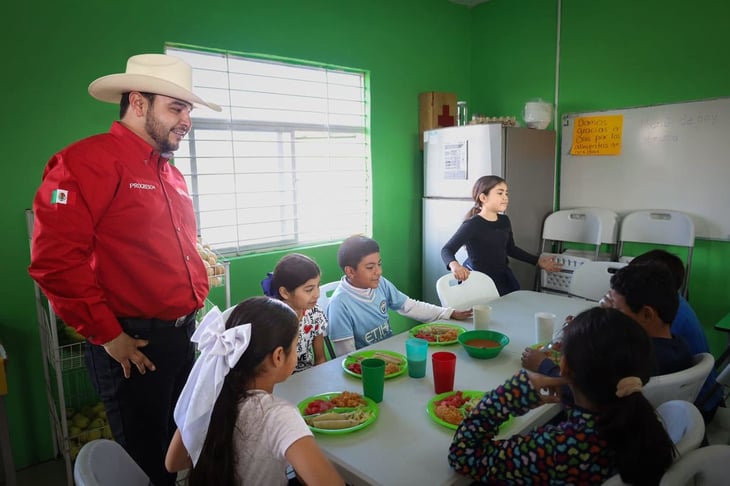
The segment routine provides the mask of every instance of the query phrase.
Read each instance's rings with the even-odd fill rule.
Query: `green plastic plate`
[[[442,400],[457,393],[457,391],[450,391],[434,396],[428,403],[426,409],[427,413],[432,420],[438,424],[453,430],[457,430],[458,426],[445,421],[436,416],[435,411],[435,402]],[[486,393],[482,391],[468,390],[462,390],[462,396],[469,399],[476,398],[481,398]],[[502,431],[512,423],[514,417],[510,416],[508,420],[503,423],[500,427],[500,432]],[[461,409],[463,413],[466,413],[463,406]]]
[[[440,328],[450,328],[456,331],[457,335],[467,331],[464,327],[447,323],[433,322],[435,323],[429,323],[418,325],[410,329],[409,333],[411,337],[421,337],[416,335],[421,331],[428,333],[433,327]],[[431,341],[430,339],[424,338],[429,341],[429,345],[449,345],[458,343],[458,339],[456,338],[446,341],[440,341],[437,334],[435,340]]]
[[[377,418],[379,414],[379,410],[376,403],[368,397],[362,396],[366,403],[362,407],[371,413],[371,416],[364,422],[355,426],[343,429],[325,429],[309,426],[310,430],[316,433],[335,435],[339,435],[351,433],[364,428],[372,424]],[[343,392],[329,392],[308,397],[298,403],[297,407],[302,415],[311,401],[318,400],[329,400],[341,394]],[[328,411],[343,412],[347,412],[355,410],[355,408],[336,407]]]
[[[386,374],[385,379],[393,378],[404,374],[407,370],[407,359],[404,355],[397,352],[384,350],[370,350],[364,351],[354,352],[348,355],[342,362],[343,369],[347,374],[361,379],[361,374],[351,370],[347,366],[351,364],[356,363],[361,360],[367,358],[377,357],[376,354],[387,355],[401,360],[400,368],[397,372]]]

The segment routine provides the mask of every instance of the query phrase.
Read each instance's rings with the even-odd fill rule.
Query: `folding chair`
[[[686,214],[678,211],[662,210],[638,210],[625,215],[621,221],[619,234],[618,257],[619,261],[631,261],[630,257],[624,255],[624,244],[628,242],[678,246],[686,247],[687,251],[685,278],[681,288],[682,293],[686,298],[691,266],[692,254],[695,241],[695,230],[693,220]]]
[[[539,291],[550,291],[564,294],[568,293],[571,278],[575,269],[584,263],[598,259],[602,237],[602,225],[600,217],[595,213],[580,209],[555,211],[547,217],[543,225],[541,251],[543,256],[552,256],[564,267],[558,272],[540,271]],[[593,252],[573,254],[569,251],[563,252],[563,242],[570,242],[588,244],[593,246]],[[553,252],[546,251],[546,244],[552,245]]]

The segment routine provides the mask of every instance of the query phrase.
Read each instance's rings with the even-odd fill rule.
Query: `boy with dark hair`
[[[360,235],[347,238],[341,245],[338,252],[338,263],[345,274],[332,296],[326,311],[330,326],[329,335],[335,347],[336,354],[340,356],[387,338],[393,335],[389,320],[389,308],[412,319],[424,322],[446,319],[466,320],[472,316],[472,310],[457,311],[451,308],[445,308],[412,299],[398,290],[393,284],[382,276],[382,265],[379,246],[375,240]]]
[[[672,275],[666,266],[656,263],[632,264],[618,270],[611,278],[611,287],[610,294],[613,307],[628,315],[638,322],[652,339],[656,363],[655,375],[670,374],[693,366],[692,355],[684,339],[671,333],[671,323],[676,316],[679,305],[679,298]]]
[[[694,311],[685,298],[679,293],[685,278],[685,268],[681,258],[662,249],[654,249],[635,257],[630,264],[660,263],[665,265],[673,275],[675,287],[679,297],[679,305],[677,313],[671,325],[671,333],[685,339],[691,354],[695,355],[701,353],[710,352],[708,341],[698,318]],[[713,387],[716,382],[717,372],[713,367],[701,390],[696,404],[707,422],[713,418],[717,409],[722,402],[723,398],[722,388],[718,388],[713,392]]]

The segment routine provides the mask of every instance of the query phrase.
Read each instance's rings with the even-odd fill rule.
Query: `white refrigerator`
[[[449,272],[440,256],[441,249],[463,221],[467,212],[473,205],[471,193],[474,182],[483,175],[499,175],[507,180],[510,199],[506,214],[510,217],[516,245],[534,254],[539,254],[543,221],[553,210],[555,197],[555,131],[513,127],[504,127],[500,124],[480,124],[443,128],[424,132],[424,163],[423,234],[423,280],[422,285],[423,301],[439,304],[435,286],[438,278]],[[510,258],[510,265],[523,289],[533,289],[535,285],[536,267]],[[456,254],[461,263],[467,258],[466,251],[464,247]]]

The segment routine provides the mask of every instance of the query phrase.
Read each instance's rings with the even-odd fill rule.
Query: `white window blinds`
[[[197,95],[223,106],[221,114],[204,108],[193,110],[193,128],[175,154],[175,164],[185,175],[193,198],[200,236],[212,247],[224,253],[239,253],[266,248],[279,248],[340,240],[356,233],[372,234],[372,201],[366,72],[243,57],[229,53],[201,51],[169,45],[166,53],[182,58],[193,66],[193,88]]]

